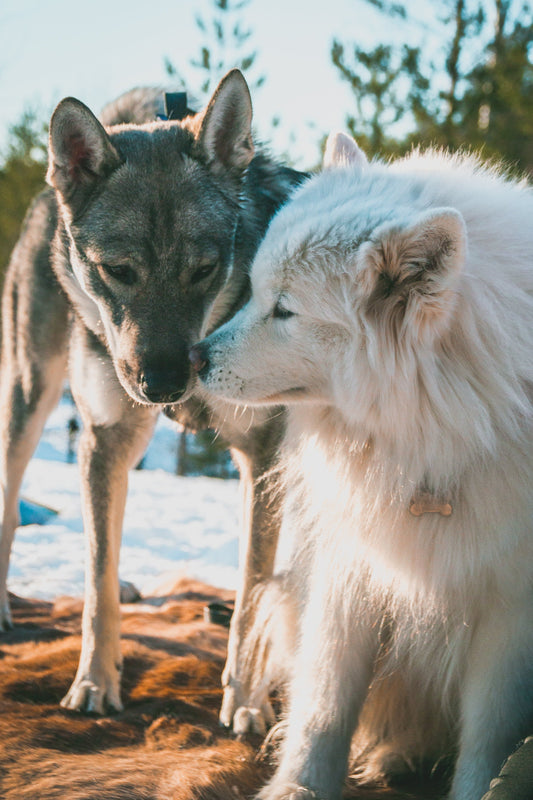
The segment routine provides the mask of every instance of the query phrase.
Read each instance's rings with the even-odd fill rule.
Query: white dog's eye
[[[295,312],[291,311],[285,306],[282,298],[280,297],[274,307],[272,314],[273,318],[280,319],[286,319],[295,315]]]

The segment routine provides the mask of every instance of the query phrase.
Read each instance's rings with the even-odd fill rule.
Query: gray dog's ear
[[[220,82],[211,99],[204,113],[198,134],[197,143],[199,155],[215,171],[225,170],[236,173],[241,172],[248,166],[254,154],[254,149],[251,132],[252,106],[248,86],[241,72],[234,68]]]
[[[59,192],[64,202],[74,215],[80,211],[100,180],[109,176],[122,162],[103,126],[84,104],[73,98],[64,98],[56,108],[51,118],[49,140],[49,165],[47,175],[47,182]]]

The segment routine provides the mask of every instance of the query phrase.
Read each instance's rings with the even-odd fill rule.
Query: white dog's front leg
[[[477,630],[468,657],[467,673],[462,687],[462,720],[459,752],[449,800],[479,800],[488,791],[491,780],[496,777],[504,761],[523,737],[529,733],[533,712],[533,628],[530,598],[523,603],[503,606],[487,614]]]
[[[351,587],[330,586],[322,582],[322,586],[312,586],[304,615],[301,644],[297,657],[289,695],[288,726],[279,768],[272,781],[260,794],[261,800],[283,800],[293,797],[317,797],[321,800],[339,800],[346,775],[351,738],[368,690],[377,648],[376,635],[350,600]],[[329,572],[328,567],[324,565],[325,574]]]

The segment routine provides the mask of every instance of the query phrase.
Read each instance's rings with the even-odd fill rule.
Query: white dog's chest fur
[[[461,606],[479,602],[478,594],[490,588],[506,598],[530,590],[520,582],[516,567],[518,553],[527,558],[533,557],[533,508],[530,490],[533,468],[532,459],[528,454],[533,448],[525,442],[521,454],[513,444],[492,463],[474,463],[445,490],[436,490],[436,496],[445,494],[453,507],[450,517],[436,513],[410,514],[410,505],[422,482],[407,476],[408,469],[394,462],[388,463],[368,445],[360,449],[342,437],[345,432],[325,427],[323,411],[319,427],[313,419],[313,412],[307,411],[308,438],[303,431],[301,411],[297,424],[300,446],[291,466],[296,470],[303,495],[301,504],[313,545],[322,558],[338,560],[337,568],[358,574],[363,562],[377,587],[410,601],[422,596],[429,604],[456,603]],[[516,481],[518,459],[523,480]]]
[[[371,625],[382,625],[385,618],[392,620],[392,639],[386,659],[381,658],[379,670],[389,673],[401,666],[411,672],[415,681],[432,678],[437,693],[464,669],[464,654],[479,620],[497,607],[508,608],[533,601],[533,577],[518,565],[533,562],[532,511],[530,488],[533,472],[530,455],[533,446],[511,447],[494,462],[472,464],[449,493],[453,508],[451,516],[427,513],[415,518],[409,509],[416,482],[408,479],[399,465],[386,463],[369,445],[357,449],[326,411],[312,408],[288,422],[300,445],[288,471],[299,483],[302,545],[314,564],[310,580],[320,581],[322,575],[337,576],[326,591],[344,593],[345,605],[354,619],[366,618]],[[517,481],[517,459],[521,460],[522,480]]]

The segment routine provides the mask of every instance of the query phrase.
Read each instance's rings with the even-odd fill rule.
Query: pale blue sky
[[[194,15],[209,8],[208,0],[128,0],[93,0],[81,3],[74,0],[0,0],[0,149],[5,143],[7,126],[17,121],[25,106],[38,107],[46,117],[62,96],[73,95],[82,100],[96,112],[108,101],[135,85],[159,85],[167,83],[163,62],[165,56],[185,71],[190,57],[198,53],[199,36]],[[257,69],[267,77],[265,85],[253,93],[254,113],[257,132],[263,137],[271,135],[270,120],[278,114],[283,123],[272,141],[272,148],[279,153],[286,148],[302,167],[311,166],[317,158],[317,141],[323,133],[343,128],[345,116],[353,107],[352,95],[331,63],[330,48],[334,37],[367,45],[393,37],[403,41],[410,31],[400,22],[386,23],[362,0],[253,0],[245,12],[245,21],[253,30],[252,44],[258,50]],[[427,29],[420,28],[411,36],[427,39],[435,34],[429,4],[420,1],[421,14],[429,14]]]

